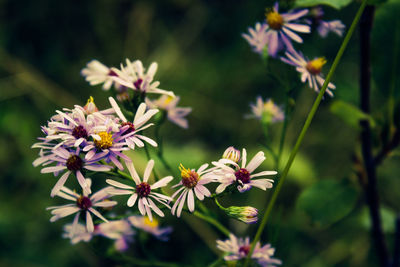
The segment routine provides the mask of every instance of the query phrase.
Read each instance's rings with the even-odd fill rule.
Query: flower
[[[63,187],[70,174],[74,173],[82,189],[88,193],[91,193],[90,188],[85,179],[82,173],[82,170],[85,169],[93,171],[108,171],[112,169],[112,166],[104,165],[97,163],[102,157],[102,154],[89,158],[91,159],[82,159],[80,156],[80,147],[76,148],[75,151],[66,149],[62,147],[57,148],[52,150],[50,155],[45,155],[42,164],[47,165],[56,162],[57,164],[56,166],[46,167],[41,170],[41,173],[53,173],[56,177],[60,171],[66,171],[59,179],[53,188],[51,192],[51,196],[53,197],[58,194]]]
[[[167,113],[167,117],[170,121],[183,128],[187,129],[188,127],[188,123],[186,119],[184,117],[190,113],[192,109],[188,107],[177,107],[177,105],[180,99],[179,96],[174,97],[165,95],[162,95],[161,97],[156,100],[151,100],[147,98],[145,99],[146,103],[149,107],[156,108],[158,108],[166,111]]]
[[[267,32],[268,25],[264,23],[262,24],[258,22],[257,22],[254,28],[254,29],[250,27],[248,28],[249,34],[242,34],[242,37],[245,38],[253,49],[253,51],[257,53],[262,55],[267,47],[266,47],[269,40],[269,35]]]
[[[281,60],[286,63],[295,67],[298,72],[301,73],[301,80],[303,83],[307,81],[310,88],[314,89],[318,93],[325,81],[321,74],[322,69],[323,65],[327,62],[325,58],[322,57],[311,60],[305,59],[301,52],[292,51],[290,52],[286,52],[285,54],[287,58],[281,57]],[[333,93],[330,91],[336,88],[334,84],[330,82],[327,88],[326,93],[332,97]]]
[[[258,211],[257,209],[250,206],[245,206],[241,207],[237,206],[231,206],[227,208],[226,207],[225,211],[228,215],[236,219],[248,224],[252,224],[257,222],[258,220],[257,215],[258,217]]]
[[[81,241],[88,242],[92,239],[93,235],[93,233],[89,232],[86,227],[86,226],[79,223],[78,222],[75,226],[72,224],[68,224],[64,226],[64,232],[62,236],[71,240],[71,244],[75,244],[81,242]]]
[[[224,152],[222,157],[223,159],[227,159],[232,161],[238,163],[240,159],[240,151],[232,146],[229,146]]]
[[[249,190],[253,186],[257,187],[265,191],[268,188],[272,188],[274,180],[270,179],[252,179],[257,177],[269,175],[274,175],[278,173],[275,171],[263,171],[259,173],[252,174],[256,168],[260,166],[265,159],[264,153],[261,151],[257,153],[246,166],[247,156],[246,149],[242,149],[242,161],[241,168],[237,163],[227,159],[221,159],[217,162],[212,162],[218,169],[213,171],[214,175],[218,177],[217,181],[221,184],[216,188],[216,193],[218,194],[224,191],[226,187],[235,183],[239,185],[237,187],[240,193]]]
[[[249,239],[247,236],[245,239],[241,238],[237,238],[234,234],[230,234],[228,239],[224,241],[217,240],[217,248],[227,253],[224,257],[224,260],[229,261],[233,261],[242,259],[246,258],[250,250],[251,244]],[[256,260],[261,266],[270,267],[274,267],[281,264],[281,261],[271,257],[275,254],[275,249],[270,246],[272,245],[267,244],[261,247],[258,241],[250,258]]]
[[[59,219],[76,213],[72,225],[71,233],[75,233],[80,232],[77,228],[79,217],[81,213],[84,213],[86,218],[86,225],[87,231],[91,233],[94,231],[94,227],[93,220],[91,214],[92,214],[106,222],[109,221],[101,215],[94,207],[104,207],[102,208],[112,207],[118,203],[115,201],[103,201],[112,196],[107,193],[108,187],[102,189],[89,197],[88,193],[84,191],[82,195],[80,195],[66,187],[62,187],[60,191],[56,195],[67,200],[73,201],[75,203],[60,206],[56,206],[48,207],[47,210],[51,210],[51,214],[53,215],[50,220],[52,222],[56,221]],[[91,184],[91,179],[86,179],[86,183],[90,190]]]
[[[108,190],[108,193],[112,195],[131,195],[127,202],[127,206],[132,207],[135,203],[138,198],[138,206],[139,210],[142,215],[148,215],[151,222],[153,220],[151,210],[152,210],[161,217],[164,217],[164,214],[161,209],[159,209],[152,199],[164,205],[169,208],[168,201],[172,200],[171,198],[162,194],[154,192],[155,189],[163,187],[167,185],[173,178],[172,176],[168,176],[163,178],[152,185],[149,184],[148,181],[154,165],[154,160],[150,160],[147,165],[143,177],[143,182],[140,178],[136,171],[132,162],[127,162],[126,164],[128,169],[135,184],[135,187],[130,186],[116,181],[111,179],[106,180],[107,183],[114,186]]]
[[[255,118],[260,120],[264,120],[267,122],[273,122],[271,123],[282,121],[284,120],[284,114],[280,107],[274,103],[272,99],[266,99],[265,103],[262,99],[262,97],[258,96],[255,104],[250,104],[251,110],[252,110],[252,114],[248,115],[247,118]]]
[[[150,66],[146,73],[141,60],[136,60],[132,62],[128,59],[126,59],[126,64],[125,68],[121,63],[121,70],[114,68],[110,69],[116,74],[113,76],[113,80],[120,84],[124,86],[132,89],[135,91],[143,93],[151,93],[164,94],[169,95],[173,97],[174,93],[170,91],[163,90],[158,88],[160,82],[156,81],[153,82],[154,76],[157,70],[158,65],[154,61]]]
[[[95,230],[95,234],[99,235],[115,240],[114,246],[116,250],[122,252],[128,250],[128,243],[133,241],[133,236],[135,232],[131,227],[127,220],[117,220],[115,221],[111,221],[107,223],[102,223],[96,226]]]
[[[179,193],[179,196],[175,202],[173,206],[171,211],[173,215],[177,214],[177,217],[180,217],[186,198],[187,198],[187,205],[190,212],[193,212],[195,208],[195,201],[194,194],[201,202],[204,198],[204,196],[208,197],[212,196],[210,192],[204,185],[214,181],[214,177],[209,173],[212,170],[206,170],[209,164],[204,164],[196,171],[193,169],[185,169],[182,163],[179,168],[181,172],[181,181],[177,184],[172,187],[173,188],[181,186],[172,196],[173,200]]]
[[[164,228],[159,227],[159,221],[153,217],[153,221],[150,221],[148,216],[132,215],[134,216],[129,216],[127,219],[134,227],[145,231],[153,235],[158,239],[162,241],[167,241],[169,238],[169,234],[173,231],[172,227],[162,227]]]
[[[287,13],[279,13],[279,5],[277,1],[272,9],[267,9],[265,22],[262,24],[256,24],[255,30],[249,28],[250,35],[243,34],[243,36],[253,47],[256,52],[260,53],[264,50],[265,46],[268,46],[268,54],[273,57],[275,57],[277,53],[285,47],[289,51],[293,50],[291,40],[301,43],[304,41],[294,32],[309,33],[310,31],[310,26],[297,23],[296,21],[308,13],[308,9],[296,10],[292,10]]]
[[[121,110],[115,100],[111,97],[109,97],[109,101],[118,116],[122,121],[120,128],[120,132],[124,134],[123,137],[126,143],[131,149],[135,149],[135,145],[141,147],[145,146],[142,140],[146,142],[155,147],[157,146],[157,143],[153,140],[145,136],[137,134],[139,132],[153,125],[152,123],[145,125],[144,124],[152,117],[158,112],[158,109],[151,109],[146,112],[146,103],[141,103],[138,108],[136,112],[135,117],[133,122],[129,122],[123,114]]]
[[[339,36],[341,37],[343,34],[345,27],[345,26],[340,20],[326,21],[323,20],[324,12],[322,8],[323,7],[315,7],[311,9],[309,13],[312,19],[312,22],[316,25],[319,35],[324,38],[328,35],[329,32],[333,32]]]
[[[117,75],[109,68],[97,60],[93,60],[88,63],[86,68],[82,69],[81,74],[83,76],[84,76],[86,81],[90,83],[90,85],[95,86],[93,85],[103,84],[103,89],[105,90],[109,90],[114,83],[116,83],[113,79],[113,77]]]

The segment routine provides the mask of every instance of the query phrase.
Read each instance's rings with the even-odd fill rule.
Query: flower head
[[[244,34],[242,35],[254,48],[255,52],[261,53],[267,45],[269,55],[275,57],[277,53],[285,47],[289,51],[293,50],[291,39],[301,44],[303,41],[300,36],[294,32],[309,33],[310,31],[310,26],[298,23],[299,19],[308,13],[308,9],[296,10],[292,10],[286,13],[279,13],[279,5],[277,1],[272,9],[267,9],[265,22],[262,24],[256,24],[255,30],[249,28],[250,35]]]
[[[133,242],[133,236],[135,232],[131,227],[131,226],[127,220],[117,220],[115,221],[111,221],[107,223],[102,223],[96,226],[95,230],[95,234],[103,236],[107,238],[115,240],[114,246],[116,250],[122,252],[127,250],[129,246],[128,243]]]
[[[245,239],[241,238],[237,238],[234,234],[230,234],[228,239],[224,241],[220,240],[217,240],[217,248],[225,252],[224,260],[229,261],[233,261],[242,259],[246,258],[250,251],[251,245],[250,240],[247,236]],[[274,267],[281,264],[281,261],[271,257],[275,254],[275,249],[270,246],[272,245],[267,244],[261,247],[258,241],[250,258],[254,260],[259,264],[266,267]]]
[[[258,211],[257,209],[250,206],[238,207],[240,206],[231,206],[227,208],[226,208],[225,212],[230,216],[245,223],[250,224],[256,223],[258,220],[257,215],[258,217]]]
[[[212,170],[207,170],[208,164],[203,164],[198,170],[185,168],[181,163],[179,168],[181,172],[181,181],[177,184],[172,187],[180,187],[172,196],[173,200],[177,195],[178,197],[173,206],[171,211],[173,215],[177,214],[177,217],[181,217],[180,216],[187,197],[187,205],[190,212],[193,212],[195,208],[195,195],[201,202],[204,198],[204,196],[208,197],[212,196],[210,192],[204,185],[214,181],[215,178],[213,176],[210,172]]]
[[[133,215],[133,216],[128,217],[127,219],[134,227],[147,232],[151,234],[161,241],[166,241],[169,239],[169,235],[172,231],[172,227],[160,227],[159,225],[159,221],[154,218],[151,222],[148,216]]]
[[[222,157],[223,159],[227,159],[232,161],[238,163],[240,159],[240,151],[232,146],[229,146],[224,152]]]
[[[168,120],[169,120],[179,126],[186,129],[188,128],[188,123],[184,116],[188,115],[191,111],[192,109],[188,107],[177,107],[177,105],[180,99],[179,96],[174,97],[167,95],[162,95],[156,100],[151,100],[147,98],[145,100],[147,105],[152,108],[157,108],[166,111]]]
[[[247,154],[246,149],[243,149],[242,154],[242,163],[239,167],[239,164],[230,160],[225,159],[221,159],[217,162],[211,162],[218,168],[212,172],[219,179],[216,181],[220,183],[216,190],[217,195],[218,194],[224,191],[226,187],[232,184],[237,184],[237,188],[239,192],[243,192],[249,190],[253,186],[257,187],[263,190],[265,190],[272,187],[274,181],[271,179],[252,179],[257,177],[277,174],[277,171],[264,171],[257,173],[253,174],[256,168],[260,166],[265,159],[264,153],[261,151],[256,154],[247,165]]]
[[[103,89],[105,90],[109,90],[115,82],[113,78],[116,74],[109,68],[97,60],[92,60],[87,64],[86,68],[82,69],[81,74],[85,77],[86,81],[90,83],[90,85],[94,85],[103,84]]]
[[[310,10],[309,14],[312,20],[312,22],[317,28],[317,30],[320,36],[324,38],[328,35],[329,32],[332,32],[336,34],[341,37],[342,36],[345,29],[345,25],[339,20],[337,20],[327,21],[323,20],[324,16],[324,12],[322,8],[322,7],[317,6],[319,7],[314,7]]]
[[[310,88],[314,89],[318,93],[325,81],[321,74],[322,68],[327,61],[322,57],[311,60],[306,59],[301,52],[291,51],[291,52],[285,52],[286,58],[281,56],[281,60],[286,63],[295,67],[298,72],[301,73],[301,80],[303,83],[307,81]],[[336,88],[334,84],[330,82],[328,85],[326,92],[328,95],[333,96],[332,90]]]
[[[246,116],[249,118],[254,118],[265,121],[265,122],[269,123],[273,123],[281,121],[285,120],[284,119],[284,114],[282,110],[279,106],[274,103],[272,99],[268,99],[264,102],[260,96],[256,98],[256,103],[254,104],[251,103],[250,105],[252,112],[252,114]]]
[[[61,206],[55,206],[47,208],[47,210],[51,210],[51,214],[53,215],[50,220],[52,222],[56,221],[59,219],[76,213],[73,222],[71,231],[72,235],[77,232],[79,232],[78,226],[78,222],[80,214],[83,213],[86,218],[86,227],[88,232],[91,233],[94,231],[94,226],[92,217],[91,213],[105,222],[108,222],[108,220],[102,216],[100,212],[95,209],[97,207],[105,208],[114,206],[118,203],[115,201],[104,201],[112,196],[107,193],[108,187],[101,190],[91,195],[84,191],[81,195],[71,190],[66,187],[62,187],[57,193],[56,195],[60,197],[73,202],[73,204],[69,204]],[[91,183],[90,178],[85,181],[90,189]]]
[[[153,219],[151,210],[161,217],[165,217],[163,211],[157,207],[153,200],[170,208],[167,202],[173,199],[162,194],[153,191],[159,188],[166,186],[173,178],[172,176],[168,176],[161,179],[154,184],[150,185],[148,181],[154,165],[154,160],[150,160],[147,165],[143,177],[143,181],[139,176],[135,169],[133,164],[130,162],[126,164],[132,178],[136,186],[132,186],[109,179],[106,180],[107,183],[114,186],[107,191],[112,195],[131,195],[126,203],[130,207],[134,206],[138,199],[138,206],[139,210],[142,215],[147,215],[151,222]]]

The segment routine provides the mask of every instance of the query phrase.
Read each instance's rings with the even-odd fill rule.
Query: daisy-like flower
[[[249,29],[251,35],[242,35],[258,53],[262,53],[265,46],[268,46],[268,54],[273,57],[275,57],[277,53],[285,47],[289,51],[293,50],[291,39],[301,44],[303,41],[300,36],[294,32],[306,33],[310,33],[310,26],[299,23],[296,21],[308,13],[308,9],[296,10],[292,10],[286,13],[279,13],[279,5],[277,1],[272,9],[267,9],[265,22],[261,25],[256,25],[255,30]]]
[[[342,37],[344,31],[346,27],[345,26],[340,20],[336,20],[328,21],[323,20],[324,12],[322,8],[323,7],[315,7],[310,10],[309,15],[311,16],[313,25],[316,25],[319,35],[324,38],[328,35],[329,32],[332,32],[336,34],[341,37]]]
[[[95,234],[103,236],[107,238],[115,240],[114,246],[116,250],[121,252],[126,251],[129,247],[129,243],[133,241],[133,236],[135,232],[131,227],[131,226],[127,220],[118,220],[114,221],[111,221],[107,223],[103,223],[96,225],[95,230]]]
[[[77,194],[76,192],[71,190],[66,187],[62,187],[60,191],[56,195],[60,197],[74,202],[73,204],[69,204],[58,206],[48,207],[47,210],[51,210],[51,214],[53,215],[50,220],[52,222],[56,221],[59,219],[76,213],[72,225],[71,233],[75,233],[79,230],[77,228],[79,217],[81,213],[85,214],[86,220],[86,228],[91,234],[94,230],[94,226],[92,217],[91,213],[92,214],[106,222],[109,221],[101,215],[94,207],[99,207],[106,208],[111,207],[116,205],[118,203],[115,201],[103,201],[107,199],[112,196],[107,193],[108,187],[104,188],[90,196],[87,192],[83,191],[82,195]],[[91,179],[86,179],[86,183],[90,189],[91,186]]]
[[[227,208],[226,207],[225,211],[228,215],[236,219],[248,224],[252,224],[257,222],[258,220],[258,211],[256,208],[249,206],[241,206],[243,207],[237,206],[231,206]]]
[[[88,242],[92,239],[93,235],[93,233],[89,232],[84,224],[77,223],[73,228],[73,224],[68,224],[64,226],[64,232],[62,236],[71,240],[71,244],[76,244],[82,241],[87,242]]]
[[[169,237],[169,234],[173,231],[172,227],[160,227],[159,225],[159,221],[153,217],[153,221],[150,221],[148,216],[133,215],[133,216],[128,217],[127,219],[134,227],[145,231],[151,234],[161,241],[168,241]]]
[[[138,108],[135,115],[133,122],[129,122],[124,115],[115,100],[111,97],[109,97],[109,101],[111,105],[122,122],[120,127],[120,131],[123,135],[123,137],[126,143],[131,149],[135,149],[135,144],[139,147],[143,147],[144,145],[143,141],[145,141],[156,148],[157,143],[153,140],[145,136],[137,134],[141,131],[153,125],[153,123],[146,124],[158,111],[158,109],[150,109],[146,111],[146,103],[141,103]]]
[[[172,196],[173,200],[179,193],[179,196],[175,202],[173,206],[171,211],[174,216],[176,212],[177,217],[181,217],[180,216],[187,197],[187,205],[190,212],[193,212],[195,208],[195,195],[201,202],[204,198],[204,196],[208,197],[212,196],[210,192],[204,185],[214,181],[216,179],[210,171],[212,170],[207,170],[208,164],[201,165],[197,171],[194,169],[187,169],[181,164],[179,168],[181,172],[181,181],[177,184],[171,188],[180,187]]]
[[[113,168],[111,166],[99,164],[98,161],[104,156],[101,154],[95,156],[88,160],[80,158],[80,153],[81,149],[79,147],[74,150],[70,151],[62,147],[60,147],[51,151],[52,155],[46,155],[42,164],[45,165],[56,162],[57,164],[56,166],[46,167],[41,170],[41,173],[53,173],[56,177],[60,171],[66,171],[59,179],[53,188],[51,192],[51,196],[54,197],[63,187],[70,174],[74,173],[82,189],[88,193],[91,193],[90,189],[90,185],[86,184],[87,179],[85,179],[82,173],[83,169],[94,171],[98,171],[102,172],[111,170]]]
[[[250,105],[252,112],[252,114],[245,116],[248,118],[255,118],[259,120],[265,120],[266,122],[270,122],[274,123],[276,122],[283,121],[284,119],[284,114],[281,108],[272,101],[272,99],[266,99],[265,103],[262,99],[262,97],[258,96],[255,104],[251,103]]]
[[[216,189],[216,193],[218,194],[224,191],[226,187],[235,183],[239,185],[237,187],[240,193],[249,190],[253,186],[265,190],[268,188],[272,188],[274,180],[270,179],[252,179],[254,178],[262,176],[274,175],[278,173],[275,171],[263,171],[258,173],[252,174],[256,168],[260,166],[265,159],[264,153],[261,151],[256,154],[247,165],[247,154],[246,149],[242,149],[242,163],[240,167],[236,162],[226,159],[221,159],[217,162],[212,162],[218,169],[212,172],[218,177],[218,181],[220,184]]]
[[[250,27],[248,28],[249,34],[242,33],[242,37],[245,38],[253,49],[253,51],[261,55],[263,55],[270,37],[266,30],[267,30],[268,26],[268,25],[264,23],[262,24],[258,22],[257,22],[254,28],[254,29]]]
[[[153,200],[164,205],[168,208],[170,208],[167,202],[172,200],[171,197],[166,196],[162,194],[153,191],[156,189],[166,186],[173,178],[172,176],[168,176],[163,178],[152,185],[149,184],[148,181],[154,165],[154,160],[150,160],[147,165],[143,177],[143,182],[136,171],[132,162],[127,162],[126,164],[132,178],[136,186],[132,186],[121,183],[111,179],[106,180],[107,183],[114,186],[107,191],[112,195],[131,195],[126,203],[130,207],[134,206],[138,199],[138,206],[139,210],[142,215],[147,215],[151,222],[153,219],[151,210],[161,217],[164,217],[164,213],[161,209],[157,207]]]
[[[241,238],[237,238],[234,234],[230,234],[228,239],[224,241],[220,240],[217,240],[217,248],[225,252],[224,260],[229,261],[234,261],[238,260],[245,259],[250,251],[251,244],[249,239],[247,236],[245,239]],[[260,265],[266,267],[274,267],[282,263],[279,259],[272,258],[275,252],[275,248],[272,248],[270,244],[267,244],[262,247],[258,241],[252,254],[251,259],[255,260]]]
[[[167,119],[179,126],[186,129],[188,128],[188,123],[186,119],[184,117],[190,113],[192,109],[189,107],[177,107],[177,105],[180,99],[179,96],[173,97],[165,95],[162,95],[159,99],[155,100],[151,100],[147,98],[145,99],[146,103],[149,107],[156,108],[158,108],[167,112]]]
[[[281,56],[281,60],[286,63],[295,67],[297,72],[301,73],[301,80],[303,83],[308,82],[309,87],[313,89],[318,93],[320,89],[325,81],[321,74],[322,68],[326,63],[326,59],[322,57],[311,60],[306,59],[301,52],[291,51],[291,52],[285,52],[286,58]],[[336,88],[334,84],[330,82],[328,85],[326,92],[329,96],[333,96],[332,90]]]
[[[92,60],[87,64],[86,68],[82,69],[81,73],[85,78],[86,81],[90,83],[90,85],[95,86],[93,85],[103,84],[103,89],[105,90],[109,90],[115,82],[112,78],[118,74],[114,72],[108,67],[103,64],[97,60]]]
[[[116,74],[113,76],[113,80],[119,84],[132,89],[138,92],[145,93],[149,93],[164,94],[174,96],[174,92],[164,90],[159,88],[160,82],[156,81],[153,81],[158,66],[157,63],[153,62],[147,71],[147,73],[142,63],[139,59],[132,62],[128,59],[126,59],[126,66],[121,65],[121,70],[114,68],[110,69]]]

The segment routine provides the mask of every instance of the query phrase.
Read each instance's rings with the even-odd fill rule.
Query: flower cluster
[[[249,34],[241,35],[245,38],[256,53],[263,54],[266,50],[270,56],[274,58],[278,57],[278,54],[281,50],[285,57],[279,57],[283,62],[295,67],[297,71],[301,74],[301,80],[303,83],[308,82],[309,87],[319,92],[325,80],[322,74],[322,67],[327,61],[322,57],[317,58],[310,60],[305,57],[293,47],[292,42],[303,43],[303,39],[294,32],[303,33],[310,33],[312,26],[316,28],[319,34],[323,38],[327,36],[329,32],[333,32],[342,37],[345,27],[340,20],[324,21],[324,13],[321,7],[317,7],[310,9],[291,10],[286,13],[279,12],[279,3],[277,1],[274,6],[266,11],[264,22],[257,22],[255,28],[249,28]],[[328,95],[333,96],[332,91],[336,87],[330,82],[327,91]]]
[[[142,230],[163,241],[167,241],[172,228],[168,227],[161,228],[155,215],[162,218],[169,212],[179,218],[184,210],[196,215],[195,208],[206,198],[214,197],[219,208],[225,211],[227,215],[245,223],[257,223],[258,210],[250,206],[232,206],[224,209],[216,199],[226,194],[242,193],[256,187],[265,190],[272,187],[274,180],[262,177],[276,175],[276,171],[255,171],[265,160],[264,152],[260,151],[248,162],[246,148],[241,152],[233,147],[228,147],[220,159],[200,165],[196,170],[179,165],[180,174],[179,181],[169,188],[176,189],[170,197],[168,187],[174,178],[172,174],[159,178],[154,169],[155,162],[150,156],[147,144],[157,149],[160,139],[154,140],[143,132],[155,124],[158,127],[167,119],[184,128],[188,127],[185,116],[191,112],[190,108],[176,107],[179,100],[175,93],[158,88],[159,82],[154,80],[157,64],[152,62],[147,72],[139,60],[134,61],[126,60],[126,65],[121,65],[120,69],[107,67],[98,61],[90,61],[82,73],[91,85],[103,84],[103,89],[108,90],[114,87],[117,98],[109,97],[110,108],[99,110],[91,96],[85,106],[76,105],[71,109],[57,110],[55,115],[42,128],[43,136],[31,147],[40,149],[38,158],[33,162],[33,166],[42,166],[41,173],[53,173],[58,179],[50,193],[52,197],[56,196],[67,202],[63,205],[47,207],[52,216],[49,221],[54,222],[72,215],[72,223],[65,224],[63,236],[70,239],[73,244],[83,241],[88,242],[95,236],[102,236],[114,241],[114,248],[119,251],[125,251],[133,241],[136,230]],[[139,150],[144,147],[149,157],[142,175],[137,172],[137,163],[132,160],[127,152]],[[267,114],[271,120],[279,120],[279,109],[273,105],[263,104],[262,114]],[[117,217],[113,209],[121,198],[129,209],[125,216]],[[73,185],[73,181],[67,181],[73,175],[80,187],[77,191],[66,184]],[[147,97],[147,93],[161,94],[160,98],[155,100]],[[102,181],[104,187],[92,194],[92,187],[100,187]],[[215,191],[208,187],[212,182],[216,185]],[[268,258],[256,256],[259,262]],[[106,173],[107,178],[103,178],[98,173]],[[162,160],[162,149],[158,153]]]

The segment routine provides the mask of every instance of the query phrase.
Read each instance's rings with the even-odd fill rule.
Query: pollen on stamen
[[[326,64],[327,60],[323,57],[318,57],[320,58],[316,58],[307,62],[306,68],[311,74],[316,75],[320,74],[323,66]]]
[[[190,189],[195,187],[197,184],[200,178],[197,172],[194,171],[189,169],[184,168],[184,167],[181,163],[179,169],[181,170],[182,184],[186,187]]]
[[[267,9],[266,16],[266,20],[270,28],[271,28],[274,30],[279,30],[282,28],[283,24],[283,18],[278,12],[272,11],[271,11]]]
[[[136,192],[139,196],[140,197],[146,197],[150,194],[151,190],[151,188],[149,184],[145,182],[142,182],[142,183],[136,186]]]
[[[112,134],[104,131],[105,132],[100,132],[96,134],[99,135],[101,139],[99,140],[94,139],[95,146],[99,149],[106,149],[110,148],[113,144],[113,141]]]

